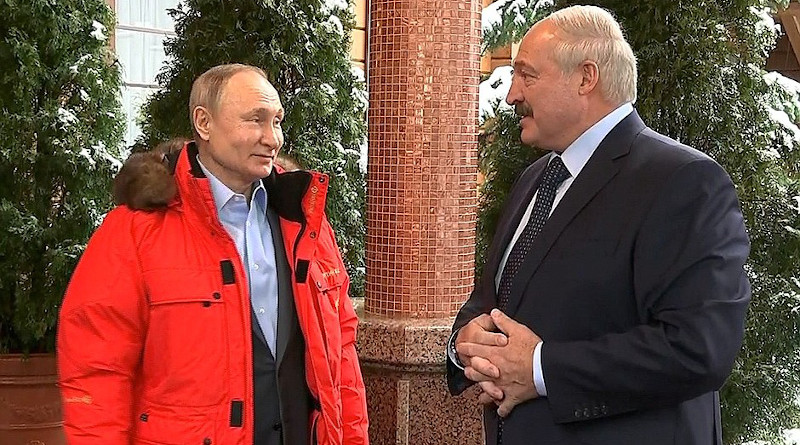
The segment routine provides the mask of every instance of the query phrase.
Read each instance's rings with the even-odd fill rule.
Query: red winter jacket
[[[189,149],[181,151],[175,174],[178,193],[166,209],[151,212],[133,211],[123,205],[110,212],[91,239],[70,282],[60,314],[57,350],[66,434],[71,445],[191,444],[248,445],[252,443],[252,354],[251,312],[247,283],[236,247],[218,220],[207,178],[193,176],[188,158]],[[271,200],[278,200],[285,211],[279,211],[286,253],[292,272],[292,281],[298,319],[305,339],[306,380],[311,393],[319,402],[321,413],[315,412],[317,443],[325,445],[368,444],[365,391],[355,348],[357,319],[348,296],[349,281],[333,233],[324,213],[328,179],[324,174],[307,172],[275,173],[265,180]],[[219,279],[221,259],[238,261],[235,284],[222,286]],[[245,401],[244,427],[231,429],[229,421],[231,399]],[[134,420],[141,412],[150,413],[146,431]]]

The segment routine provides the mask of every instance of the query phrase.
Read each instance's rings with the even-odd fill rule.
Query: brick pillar
[[[477,189],[477,138],[481,0],[370,0],[369,51],[369,147],[367,191],[367,279],[365,304],[361,311],[359,346],[369,399],[372,445],[482,444],[480,413],[474,393],[458,398],[448,396],[444,377],[445,347],[454,315],[467,298],[473,286]]]

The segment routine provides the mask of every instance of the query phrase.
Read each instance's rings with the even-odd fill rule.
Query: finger
[[[516,401],[512,397],[508,397],[503,400],[499,405],[497,411],[498,415],[502,418],[507,417],[516,405]]]
[[[496,403],[495,399],[494,399],[489,395],[486,393],[481,393],[478,398],[478,402],[482,405],[491,405],[489,404],[495,405]]]
[[[497,328],[492,318],[489,314],[482,314],[473,320],[482,330],[491,332],[496,330]]]
[[[494,332],[482,331],[476,333],[473,337],[472,342],[475,343],[492,346],[506,346],[508,343],[508,339],[506,335],[502,333]]]
[[[496,379],[500,377],[500,372],[499,368],[486,358],[479,356],[475,356],[471,358],[470,366],[478,372],[493,379]]]
[[[489,376],[480,372],[470,365],[464,368],[464,373],[467,378],[475,382],[479,382],[488,381],[493,378]],[[474,362],[474,357],[473,360]]]
[[[481,394],[486,394],[496,401],[502,401],[504,397],[504,393],[494,382],[490,381],[486,381],[484,382],[480,382],[479,385],[484,393]]]
[[[483,357],[487,357],[491,355],[493,350],[497,350],[497,348],[493,346],[484,345],[476,343],[468,342],[463,342],[461,343],[457,343],[456,348],[457,353],[461,356],[473,357],[478,356]]]
[[[517,322],[509,317],[499,309],[493,309],[491,312],[491,317],[494,323],[500,331],[507,335],[519,325]]]

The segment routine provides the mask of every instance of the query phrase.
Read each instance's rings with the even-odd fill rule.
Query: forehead
[[[267,108],[276,111],[282,109],[280,98],[276,89],[264,77],[257,73],[252,71],[242,71],[232,76],[228,81],[224,87],[220,99],[220,104],[222,107],[231,106],[253,108]]]
[[[545,60],[549,60],[552,53],[556,37],[552,25],[545,20],[536,24],[527,32],[521,41],[517,55],[514,59],[513,63],[515,67],[525,66],[526,67],[533,67],[539,65]]]

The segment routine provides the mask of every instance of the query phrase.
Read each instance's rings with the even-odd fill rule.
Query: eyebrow
[[[265,107],[258,107],[250,110],[244,113],[244,115],[268,115],[273,114],[277,116],[282,116],[286,113],[283,107],[279,108],[275,113],[271,113],[269,109]]]

